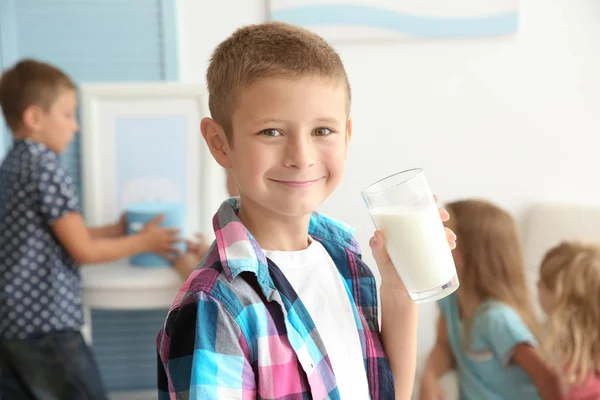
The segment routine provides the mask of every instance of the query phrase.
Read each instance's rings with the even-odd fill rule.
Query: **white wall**
[[[462,40],[438,40],[364,45],[346,45],[338,47],[349,74],[353,90],[354,136],[344,181],[335,194],[323,205],[322,210],[355,226],[367,260],[371,261],[367,243],[373,228],[360,197],[360,190],[369,183],[388,174],[416,166],[424,167],[434,190],[444,201],[473,196],[491,199],[519,215],[533,203],[546,200],[591,203],[600,203],[600,189],[598,185],[600,137],[600,53],[597,48],[600,41],[600,3],[596,0],[522,0],[522,27],[517,37]],[[265,17],[265,0],[207,2],[195,0],[179,0],[181,4],[182,79],[191,82],[203,82],[206,67],[211,50],[238,26],[262,21]],[[424,351],[432,341],[434,305],[422,307],[419,344]]]

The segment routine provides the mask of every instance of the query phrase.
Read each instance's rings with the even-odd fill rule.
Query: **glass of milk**
[[[387,251],[399,275],[413,300],[418,303],[431,302],[445,297],[454,292],[459,285],[456,269],[437,206],[422,169],[411,169],[387,177],[365,188],[361,193],[375,225],[383,234]]]

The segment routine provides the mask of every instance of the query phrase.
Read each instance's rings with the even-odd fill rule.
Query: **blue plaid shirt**
[[[158,386],[160,399],[340,399],[336,378],[327,354],[311,316],[279,268],[264,255],[258,244],[237,217],[238,199],[230,199],[221,206],[213,221],[216,239],[209,253],[180,289],[157,339],[158,353]],[[389,363],[383,350],[377,318],[377,286],[370,270],[361,260],[359,247],[348,227],[319,214],[312,214],[309,231],[310,235],[324,246],[334,261],[343,279],[353,309],[363,353],[371,399],[394,399],[393,379]]]

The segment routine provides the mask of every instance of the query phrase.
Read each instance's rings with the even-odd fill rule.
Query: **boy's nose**
[[[287,144],[286,166],[293,167],[300,169],[305,169],[311,166],[315,163],[314,156],[314,149],[310,139],[296,139]]]

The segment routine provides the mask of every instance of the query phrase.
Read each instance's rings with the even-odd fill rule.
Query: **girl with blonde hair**
[[[421,400],[437,400],[446,398],[438,382],[441,376],[454,367],[458,373],[461,400],[538,399],[562,399],[559,377],[545,360],[539,348],[537,339],[539,330],[526,282],[522,252],[515,222],[509,213],[486,201],[466,200],[448,204],[446,208],[452,217],[447,226],[457,234],[457,247],[453,253],[461,286],[456,293],[439,301],[441,314],[438,321],[437,341],[430,355],[422,378],[420,396]]]
[[[570,241],[562,243],[553,248],[545,255],[540,268],[540,279],[538,283],[540,304],[548,316],[544,346],[551,358],[555,360],[564,374],[565,382],[569,389],[567,397],[570,400],[600,400],[600,244]]]

